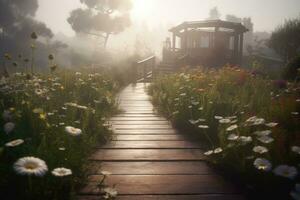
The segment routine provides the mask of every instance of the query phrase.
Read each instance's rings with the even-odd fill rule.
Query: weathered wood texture
[[[80,191],[78,199],[83,200],[90,200],[99,199],[101,192],[96,186],[102,178],[101,171],[109,171],[113,174],[106,179],[106,184],[116,187],[119,194],[117,200],[227,200],[242,200],[243,198],[235,187],[229,183],[225,181],[211,169],[206,163],[201,149],[198,145],[186,140],[183,136],[178,134],[167,120],[156,113],[151,104],[150,98],[146,93],[146,85],[142,84],[138,84],[135,86],[130,86],[124,89],[120,96],[120,108],[124,112],[110,119],[114,133],[112,140],[109,144],[98,148],[94,154],[90,156],[91,165],[89,172],[88,184]]]

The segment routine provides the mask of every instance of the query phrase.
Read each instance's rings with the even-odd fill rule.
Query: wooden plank
[[[134,135],[163,135],[176,134],[177,132],[173,129],[168,129],[156,130],[152,129],[154,130],[114,130],[114,133],[117,134]]]
[[[116,188],[119,194],[124,195],[139,195],[137,194],[146,195],[172,195],[179,194],[177,195],[190,194],[236,194],[237,192],[233,186],[226,184],[222,178],[218,176],[214,175],[113,175],[108,177],[105,184],[112,185],[116,185]],[[98,188],[94,186],[102,179],[102,175],[93,175],[89,177],[89,185],[83,189],[81,193],[90,194],[98,194],[99,192]]]
[[[101,171],[108,171],[115,175],[173,175],[196,175],[213,174],[213,172],[210,168],[205,162],[201,161],[194,162],[196,161],[188,162],[190,161],[182,161],[180,162],[174,161],[172,162],[100,162],[93,162],[93,165],[89,173],[93,175],[101,174]]]
[[[199,149],[199,146],[187,141],[114,141],[104,146],[100,147],[100,149],[172,149]]]
[[[182,141],[183,139],[183,137],[182,136],[173,134],[174,135],[113,135],[112,141]]]
[[[152,110],[148,110],[134,111],[125,110],[124,113],[125,114],[156,114],[156,112]]]
[[[145,114],[137,113],[139,114],[135,113],[130,113],[132,114],[128,113],[121,113],[123,114],[119,114],[114,117],[162,117],[157,114],[153,113],[149,113],[151,114],[148,113],[143,113]]]
[[[109,120],[112,121],[164,121],[165,119],[166,118],[154,116],[146,116],[142,117],[130,116],[125,116],[123,117],[114,117]]]
[[[193,149],[103,149],[96,151],[90,158],[90,160],[107,161],[200,161],[206,159],[203,155],[202,151]]]
[[[241,196],[243,195],[227,194],[204,194],[200,195],[120,195],[115,199],[118,200],[244,200],[246,199]],[[99,200],[99,196],[93,195],[89,195],[91,196],[79,196],[77,200]]]
[[[129,125],[121,125],[115,124],[114,123],[113,128],[120,130],[141,130],[158,129],[160,130],[165,129],[172,129],[172,126],[168,124],[156,124],[144,125],[146,124],[133,125],[127,124]]]
[[[166,121],[167,120],[153,121],[144,121],[140,120],[136,121],[127,121],[123,120],[121,121],[110,121],[111,124],[116,125],[170,125],[170,122]]]

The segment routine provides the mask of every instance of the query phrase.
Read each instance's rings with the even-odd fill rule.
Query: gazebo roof
[[[184,22],[181,24],[177,26],[170,29],[168,30],[171,32],[175,33],[179,33],[183,30],[187,28],[191,28],[195,29],[200,28],[205,28],[214,27],[225,28],[230,29],[234,31],[239,33],[243,33],[248,31],[248,29],[240,23],[231,22],[227,21],[219,20],[206,20],[202,21],[194,21]]]

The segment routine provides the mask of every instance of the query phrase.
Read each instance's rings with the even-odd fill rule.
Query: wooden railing
[[[154,72],[155,70],[156,58],[155,56],[151,56],[143,60],[139,61],[135,63],[134,64],[133,68],[134,68],[136,82],[145,82],[149,81],[153,79],[155,73]]]

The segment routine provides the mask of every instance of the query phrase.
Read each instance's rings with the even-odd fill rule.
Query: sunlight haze
[[[256,31],[271,31],[278,25],[282,23],[286,19],[299,16],[300,10],[300,0],[242,0],[166,0],[133,0],[134,5],[131,14],[133,23],[146,22],[151,27],[155,27],[159,24],[178,24],[186,20],[201,20],[207,18],[209,10],[214,7],[217,6],[224,19],[227,14],[232,14],[241,17],[251,17]],[[74,33],[70,27],[66,20],[72,10],[82,6],[79,0],[39,0],[39,9],[37,13],[36,18],[44,22],[55,32],[61,32],[67,35],[73,35]]]

